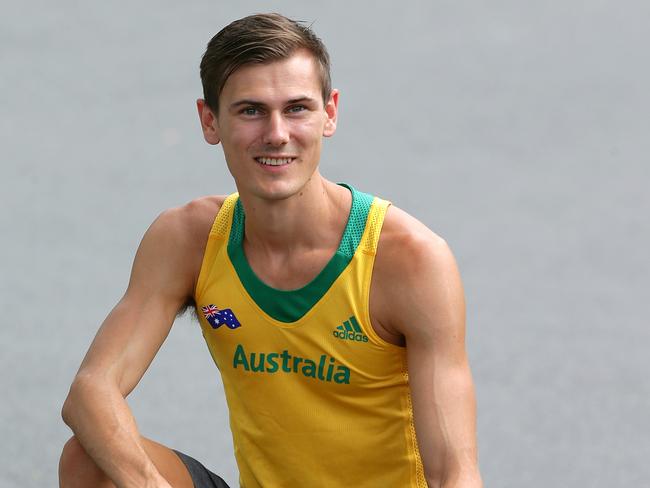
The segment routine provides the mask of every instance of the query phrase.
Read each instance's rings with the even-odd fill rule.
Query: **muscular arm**
[[[141,445],[139,431],[125,399],[139,381],[167,336],[176,315],[191,296],[197,272],[197,256],[200,261],[200,243],[204,245],[208,227],[201,241],[190,222],[197,208],[186,207],[164,212],[146,232],[136,254],[129,284],[125,294],[101,326],[73,382],[63,408],[62,416],[86,451],[118,487],[169,486],[157,471]]]
[[[454,258],[445,242],[414,219],[396,209],[393,213],[393,233],[389,222],[387,236],[390,243],[384,246],[382,261],[391,264],[385,268],[395,273],[392,282],[401,284],[391,287],[391,311],[387,325],[405,338],[416,433],[427,480],[430,487],[459,488],[478,488],[482,486],[478,468],[476,438],[476,410],[473,383],[465,349],[465,307],[463,289]]]

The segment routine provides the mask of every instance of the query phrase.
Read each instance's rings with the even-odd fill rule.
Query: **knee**
[[[66,443],[63,448],[59,464],[59,484],[61,488],[88,487],[86,486],[107,487],[114,486],[86,452],[75,436],[72,436]]]

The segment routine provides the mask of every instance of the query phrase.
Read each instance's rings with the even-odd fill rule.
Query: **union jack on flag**
[[[210,305],[204,306],[202,307],[202,311],[207,320],[208,319],[214,317],[218,314],[219,314],[219,310],[215,305],[211,304]]]

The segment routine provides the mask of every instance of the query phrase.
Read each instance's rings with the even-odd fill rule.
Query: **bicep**
[[[177,313],[187,302],[193,286],[192,280],[183,257],[182,247],[174,238],[174,216],[162,214],[152,225],[144,236],[136,254],[127,291],[102,324],[81,365],[78,377],[90,376],[115,383],[125,397],[134,388],[144,373],[167,336]]]
[[[167,336],[173,322],[173,314],[166,313],[159,305],[155,297],[149,297],[144,300],[130,297],[127,293],[109,314],[102,324],[85,357],[78,374],[79,377],[90,376],[115,383],[124,396],[128,395],[139,381]]]
[[[412,271],[407,279],[403,302],[400,308],[403,312],[400,328],[405,337],[409,376],[417,438],[426,472],[435,474],[459,470],[461,466],[474,463],[475,451],[475,403],[473,385],[465,348],[465,304],[462,284],[455,261],[447,245],[442,239],[435,237],[415,244],[409,258],[414,261]]]

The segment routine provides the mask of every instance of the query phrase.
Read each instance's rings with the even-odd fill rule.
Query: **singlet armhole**
[[[378,244],[385,217],[391,202],[376,197],[369,218],[367,233],[364,237],[362,243],[363,247],[362,250],[366,257],[368,263],[365,271],[364,284],[362,292],[363,314],[363,319],[368,337],[379,346],[384,347],[398,351],[404,351],[405,347],[387,341],[380,336],[375,330],[371,321],[370,306],[370,293]]]

